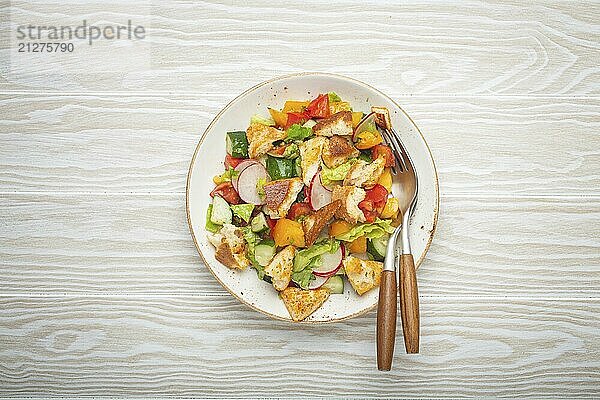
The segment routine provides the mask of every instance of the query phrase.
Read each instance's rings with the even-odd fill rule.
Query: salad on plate
[[[321,94],[311,101],[287,100],[282,110],[268,108],[269,116],[255,114],[245,131],[226,132],[226,152],[223,173],[214,177],[215,187],[210,194],[212,201],[207,210],[206,228],[209,241],[215,248],[215,259],[230,269],[242,270],[253,268],[257,275],[257,284],[271,284],[285,305],[293,321],[302,321],[320,307],[329,296],[344,293],[345,280],[359,296],[379,286],[387,242],[398,221],[399,204],[392,194],[392,170],[396,163],[391,148],[384,144],[376,124],[375,113],[364,114],[351,108],[351,104],[332,92]]]

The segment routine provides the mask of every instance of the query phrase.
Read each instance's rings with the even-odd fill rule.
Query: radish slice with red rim
[[[345,250],[344,245],[340,244],[339,248],[336,252],[332,253],[325,253],[321,255],[322,262],[320,266],[312,270],[315,276],[328,277],[335,274],[341,268],[343,264],[343,260],[345,256]]]
[[[259,194],[257,185],[260,180],[270,181],[266,168],[261,164],[257,162],[248,166],[241,171],[239,175],[237,184],[238,188],[238,194],[243,201],[250,204],[259,205],[264,204],[264,201]]]
[[[308,289],[312,290],[317,289],[319,289],[329,278],[330,277],[326,277],[315,275],[315,279],[309,282]]]
[[[316,211],[328,204],[331,203],[332,195],[332,190],[328,189],[322,184],[321,177],[321,172],[319,171],[313,178],[310,185],[309,192],[309,203],[312,209]]]
[[[237,172],[237,176],[235,176],[232,180],[232,185],[237,192],[238,190],[238,182],[239,176],[244,169],[251,165],[258,163],[257,161],[252,159],[248,159],[241,162],[233,169]]]

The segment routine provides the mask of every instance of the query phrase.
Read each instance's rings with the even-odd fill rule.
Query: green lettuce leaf
[[[211,220],[212,210],[213,205],[211,204],[210,203],[207,209],[206,218],[205,229],[210,232],[214,233],[218,232],[221,228],[221,226],[213,223]]]
[[[252,231],[250,226],[249,226],[239,228],[242,230],[245,240],[248,245],[246,250],[246,254],[248,258],[251,262],[253,267],[256,271],[259,279],[263,279],[265,275],[264,267],[261,266],[256,260],[254,254],[256,245],[261,241],[260,237],[256,233]]]
[[[234,215],[236,215],[247,223],[249,222],[252,213],[254,209],[254,205],[252,204],[240,204],[238,205],[231,205],[230,207]]]
[[[350,169],[355,162],[355,158],[342,164],[337,167],[332,169],[328,168],[324,165],[322,165],[321,178],[323,185],[329,185],[336,181],[340,181],[344,179],[348,173]]]
[[[272,118],[263,116],[258,114],[256,114],[251,117],[250,123],[256,123],[268,126],[275,126],[275,122]]]
[[[215,176],[213,180],[217,185],[226,182],[230,182],[234,178],[238,176],[239,174],[240,173],[232,168],[230,168],[222,174],[220,175]]]
[[[392,220],[388,219],[384,220],[378,219],[374,222],[369,224],[359,224],[350,229],[349,231],[342,234],[336,236],[335,239],[347,242],[351,242],[362,236],[364,236],[369,239],[378,238],[386,234],[392,234],[395,228],[391,224]]]
[[[340,102],[343,100],[334,92],[330,92],[328,93],[329,101],[330,103],[335,102]]]
[[[311,128],[302,126],[298,124],[292,124],[287,130],[287,136],[286,140],[289,141],[295,140],[302,141],[312,136],[313,132]]]
[[[294,266],[293,270],[297,272],[301,271],[307,268],[310,264],[312,259],[319,257],[323,254],[328,252],[332,253],[338,250],[340,245],[338,241],[331,239],[327,239],[315,244],[308,248],[297,252],[294,261]]]
[[[295,143],[291,143],[286,147],[282,156],[284,158],[289,159],[293,159],[298,158],[300,154],[298,145]]]

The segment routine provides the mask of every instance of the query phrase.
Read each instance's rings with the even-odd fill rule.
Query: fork
[[[418,291],[414,261],[411,251],[409,237],[409,219],[415,207],[418,189],[418,182],[417,175],[409,155],[392,126],[387,108],[381,107],[373,107],[372,110],[375,114],[377,125],[382,128],[383,135],[387,143],[391,146],[396,162],[396,167],[393,172],[400,184],[400,191],[398,195],[399,207],[401,211],[402,223],[399,227],[402,246],[402,252],[400,256],[400,262],[399,281],[401,318],[406,353],[419,353],[419,332],[420,328]],[[398,227],[389,240],[384,267],[384,271],[395,271],[395,252]],[[392,262],[387,262],[389,254]],[[395,307],[389,311],[396,313]],[[386,287],[382,286],[385,295]],[[393,355],[393,343],[392,343],[391,351]],[[384,314],[381,319],[385,319],[385,309]],[[378,322],[380,317],[378,308]],[[391,354],[389,362],[391,367]]]

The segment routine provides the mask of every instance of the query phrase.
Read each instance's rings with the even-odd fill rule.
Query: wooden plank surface
[[[76,297],[0,298],[0,340],[7,345],[0,347],[1,375],[0,395],[7,396],[34,393],[39,396],[66,394],[115,396],[176,394],[183,396],[231,398],[243,396],[262,397],[314,396],[431,397],[499,396],[514,397],[534,393],[538,396],[591,397],[597,395],[600,376],[600,340],[598,336],[600,305],[599,301],[542,300],[422,299],[422,354],[408,357],[399,342],[392,373],[379,373],[375,367],[375,317],[373,313],[347,322],[325,325],[297,325],[271,320],[247,309],[229,297],[116,298],[105,297]]]
[[[230,99],[225,96],[201,97],[195,96],[139,97],[45,95],[41,96],[0,96],[0,104],[6,113],[0,124],[2,155],[0,162],[0,188],[5,191],[144,192],[157,193],[172,192],[183,193],[191,154],[204,129],[216,114]],[[600,176],[597,171],[600,160],[600,100],[594,98],[570,99],[534,99],[515,97],[498,99],[465,97],[399,97],[398,101],[412,117],[425,135],[437,164],[442,194],[522,194],[529,195],[552,194],[600,194]]]
[[[31,294],[199,294],[227,294],[202,264],[188,232],[184,196],[147,195],[35,195],[5,195],[0,197],[0,239],[3,244],[0,253],[0,293]],[[600,286],[600,239],[597,234],[600,223],[600,201],[591,199],[529,199],[443,198],[437,233],[426,260],[419,272],[420,295],[440,297],[450,296],[587,297],[597,297]]]
[[[148,50],[132,47],[131,59],[140,65],[127,65],[127,71],[88,72],[87,58],[65,57],[58,63],[11,71],[5,65],[1,72],[0,90],[37,90],[83,92],[94,91],[149,91],[235,95],[254,83],[287,73],[313,70],[346,74],[366,81],[391,94],[499,94],[598,95],[600,91],[598,62],[600,5],[596,2],[554,2],[534,1],[509,3],[501,1],[446,2],[406,2],[372,1],[359,3],[350,1],[334,2],[323,0],[297,3],[268,1],[220,2],[152,2],[136,0],[140,7],[100,7],[97,2],[71,3],[67,14],[61,2],[47,1],[22,2],[10,9],[14,19],[46,25],[45,14],[51,14],[53,23],[78,24],[84,19],[125,23],[129,20],[148,22],[146,42],[152,47],[148,54],[135,53]],[[1,36],[0,57],[8,61],[10,31]],[[83,72],[67,73],[74,69]]]

